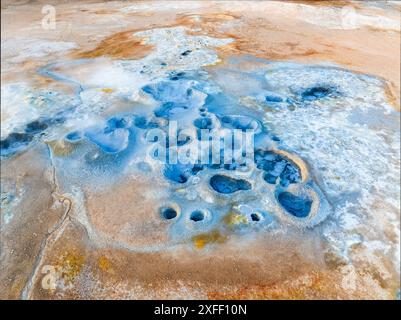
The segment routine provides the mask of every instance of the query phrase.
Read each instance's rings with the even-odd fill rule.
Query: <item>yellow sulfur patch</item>
[[[248,222],[249,222],[247,217],[237,213],[233,212],[229,212],[226,216],[224,216],[223,220],[225,224],[230,226],[235,225],[244,224],[248,224]]]
[[[83,264],[84,264],[84,257],[81,255],[73,251],[69,251],[59,258],[58,265],[60,271],[63,278],[65,282],[69,282],[73,281],[76,276],[81,272]]]
[[[107,257],[103,256],[100,256],[98,260],[98,265],[100,269],[107,272],[108,271],[110,271],[111,267],[111,263],[109,259]]]
[[[207,244],[214,243],[222,243],[226,241],[227,240],[227,236],[223,235],[217,230],[213,230],[208,233],[204,233],[196,235],[197,236],[192,237],[192,241],[197,249],[201,249],[205,247]]]
[[[114,92],[114,89],[110,88],[102,88],[101,91],[105,93],[110,93]]]

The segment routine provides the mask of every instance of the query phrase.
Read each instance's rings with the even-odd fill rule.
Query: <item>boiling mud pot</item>
[[[237,179],[228,177],[224,175],[215,174],[210,180],[210,184],[213,189],[214,190],[219,193],[226,194],[230,194],[238,191],[245,190],[250,190],[251,188],[251,184],[245,180],[243,179]]]
[[[313,147],[308,140],[310,130],[315,138],[316,128],[306,126],[325,118],[317,112],[330,112],[355,99],[366,97],[366,90],[374,91],[376,95],[382,91],[382,83],[377,79],[355,74],[338,68],[319,66],[302,66],[294,64],[273,64],[249,57],[234,59],[228,66],[202,70],[182,70],[170,73],[143,85],[139,93],[140,101],[130,110],[104,118],[97,118],[90,125],[56,131],[59,137],[49,143],[54,166],[59,169],[59,180],[67,189],[77,185],[91,189],[109,185],[110,193],[123,176],[131,173],[153,179],[154,184],[165,188],[166,194],[156,195],[155,201],[160,204],[159,218],[168,223],[172,242],[185,240],[203,232],[225,232],[229,229],[227,224],[233,224],[239,232],[287,226],[313,227],[325,219],[332,209],[326,197],[329,189],[322,191],[320,181],[315,181],[307,168],[312,167],[317,170],[312,157],[308,157],[308,165],[295,153],[305,145]],[[253,155],[244,161],[233,156],[229,163],[224,163],[224,153],[228,151],[219,146],[220,162],[197,160],[191,163],[170,163],[169,149],[189,150],[200,143],[210,143],[201,133],[205,128],[216,134],[225,129],[235,129],[254,134]],[[57,126],[63,128],[64,120],[55,117],[48,119],[38,119],[25,125],[22,131],[13,132],[1,141],[1,156],[11,157],[25,148],[45,131]],[[172,121],[177,121],[178,139],[166,138]],[[164,145],[168,150],[163,162],[154,147]],[[258,67],[242,70],[241,64],[244,60],[255,63]],[[149,135],[154,129],[160,129],[166,136]],[[353,111],[349,105],[343,111],[350,116]],[[293,125],[297,118],[304,126]],[[205,159],[212,159],[211,148]],[[83,85],[79,84],[80,90],[85,90]]]

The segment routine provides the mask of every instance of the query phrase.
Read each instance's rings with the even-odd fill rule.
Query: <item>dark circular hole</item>
[[[257,213],[252,213],[251,216],[252,221],[257,221],[255,222],[260,221],[260,215]]]
[[[221,120],[222,120],[223,123],[231,123],[232,119],[230,116],[223,116]]]
[[[338,93],[334,88],[323,86],[317,86],[305,90],[301,95],[304,100],[315,100],[323,98],[330,96],[335,95]]]
[[[74,131],[72,132],[68,134],[67,134],[65,138],[69,141],[77,141],[81,139],[81,135],[78,131]]]
[[[213,123],[211,118],[205,117],[207,118],[199,118],[195,120],[194,119],[194,124],[197,128],[202,129],[213,129]]]
[[[146,117],[142,116],[138,116],[140,117],[135,118],[134,122],[135,126],[139,127],[137,128],[145,129],[146,127],[147,121]]]
[[[170,207],[169,207],[161,209],[161,213],[162,217],[169,220],[174,218],[178,215],[177,214],[176,210]]]
[[[204,219],[204,213],[202,211],[198,210],[192,212],[190,218],[191,220],[196,222],[201,221]]]

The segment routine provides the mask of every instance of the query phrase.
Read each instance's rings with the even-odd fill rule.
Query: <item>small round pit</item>
[[[205,213],[203,211],[199,210],[196,210],[192,212],[190,216],[190,220],[195,221],[193,222],[198,222],[204,220],[205,216]]]
[[[252,213],[251,216],[252,221],[253,221],[257,222],[261,220],[260,214],[256,213]]]
[[[161,209],[161,215],[164,219],[168,220],[175,219],[173,218],[177,217],[177,211],[173,208],[170,207],[166,207]]]

